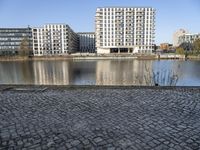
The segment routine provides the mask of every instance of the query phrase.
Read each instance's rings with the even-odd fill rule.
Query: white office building
[[[63,55],[75,52],[78,50],[78,37],[77,35],[68,25],[64,24],[47,24],[43,26],[45,27],[38,28],[34,28],[32,29],[33,45],[33,55],[37,56],[50,55]]]
[[[180,45],[179,38],[179,37],[184,35],[188,33],[188,31],[184,29],[180,29],[176,31],[173,35],[173,45],[174,47],[178,47]]]
[[[178,46],[179,45],[183,43],[191,43],[192,44],[195,40],[200,39],[200,33],[195,33],[197,34],[185,34],[181,36],[179,36],[178,42]]]
[[[77,32],[79,39],[79,49],[81,53],[95,53],[95,33],[93,32],[79,32],[78,34]]]
[[[97,8],[96,12],[95,21],[95,29],[97,53],[151,53],[153,49],[154,42],[155,26],[155,9],[150,7],[143,7],[139,8],[131,7],[104,7],[102,8]]]

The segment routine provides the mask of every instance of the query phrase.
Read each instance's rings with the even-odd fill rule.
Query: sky
[[[0,0],[0,27],[26,27],[29,25],[32,27],[38,27],[42,26],[47,23],[65,23],[69,25],[76,32],[95,32],[95,12],[97,7],[111,6],[115,6],[142,7],[152,7],[156,9],[156,22],[155,33],[156,31],[155,39],[156,45],[165,42],[172,43],[172,39],[173,33],[177,30],[181,28],[185,29],[192,33],[200,33],[200,0]]]

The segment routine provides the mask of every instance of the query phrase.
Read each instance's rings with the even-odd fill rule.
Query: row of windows
[[[34,51],[34,54],[45,54],[43,53],[50,54],[62,54],[64,52],[60,51],[42,51],[44,52],[40,51],[41,52],[37,51]],[[65,50],[64,53],[67,53],[67,50]]]
[[[125,35],[123,34],[130,36],[136,36],[134,35],[138,36],[142,36],[140,35],[146,36],[144,35],[148,36],[148,35],[152,36],[150,35],[155,33],[150,31],[148,32],[149,31],[143,32],[133,32],[131,31],[127,32],[129,31],[123,32],[124,31],[118,32],[120,31],[116,32],[118,31],[114,32],[106,32],[106,30],[103,34],[103,32],[99,32],[102,34],[100,34],[100,38],[102,38],[104,34],[105,39],[107,35],[109,37],[107,38],[114,37],[112,38],[116,37],[120,37]]]
[[[99,16],[96,18],[100,20],[105,19],[114,19],[118,20],[119,18],[119,20],[128,19],[152,19],[155,17],[153,15],[149,15],[145,14],[141,16],[137,15],[109,15]]]
[[[64,28],[68,26],[66,25],[61,25],[57,24],[54,24],[50,25],[45,25],[45,28]]]
[[[95,35],[86,36],[85,34],[85,36],[81,35],[81,37],[79,34],[79,38],[83,39],[92,38],[94,39],[95,37]]]
[[[114,40],[104,40],[104,43],[110,43],[121,42],[125,42],[123,41],[127,42],[131,42],[142,43],[148,43],[155,40],[151,39],[147,39],[143,40],[137,39],[129,39],[131,40],[127,39],[122,39],[124,40],[120,39],[116,39]],[[103,40],[100,40],[101,43],[103,43]]]
[[[21,33],[1,33],[0,36],[29,36],[27,37],[32,36],[31,34]]]
[[[15,45],[20,45],[22,43],[20,42],[0,42],[0,46],[4,46]]]
[[[40,43],[38,42],[43,43],[48,43],[46,42],[50,43],[55,42],[63,43],[63,41],[59,38],[55,39],[57,38],[53,39],[47,39],[43,38],[45,39],[40,38],[40,40],[39,40],[36,38],[35,37],[33,42],[36,43]],[[64,39],[64,42],[68,43],[69,40],[68,39]]]
[[[68,30],[66,29],[33,29],[33,33],[41,32],[39,33],[43,32],[45,33],[58,32],[68,32]]]
[[[22,30],[14,29],[8,29],[10,30],[4,29],[0,29],[0,33],[23,33],[30,34],[31,32],[32,31],[25,29],[27,30],[21,29]]]
[[[194,35],[196,36],[192,35],[194,36],[183,36],[179,38],[182,39],[195,39],[200,38],[200,35]]]
[[[66,33],[58,32],[52,32],[54,33],[50,32],[48,33],[39,33],[39,35],[43,35],[43,36],[47,35],[45,36],[52,35],[66,35]],[[37,36],[38,34],[37,33],[33,33],[33,35]]]
[[[84,38],[86,37],[81,37],[80,36],[79,41],[94,41],[96,39],[94,37],[90,37]]]
[[[79,38],[80,43],[82,41],[87,42],[91,42],[95,41],[95,38]]]
[[[130,24],[134,26],[135,25],[146,25],[150,24],[150,25],[156,22],[152,21],[153,20],[146,20],[146,22],[144,21],[132,20],[128,20],[124,21],[122,20],[118,22],[115,20],[116,21],[112,20],[113,21],[107,20],[106,22],[106,19],[103,23],[103,21],[98,22],[96,25],[109,25],[107,26],[111,25],[109,26],[118,25],[122,25],[126,23],[126,24]]]
[[[86,54],[86,52],[90,53],[94,53],[95,52],[95,48],[90,49],[92,48],[83,48],[81,49],[80,47],[80,52],[85,52]]]
[[[137,45],[141,45],[150,44],[151,46],[151,42],[147,43],[138,43],[130,42],[126,42],[128,43],[123,44],[125,43],[105,43],[104,46],[110,46],[117,45],[124,46],[122,45],[126,46]],[[103,45],[103,43],[100,44]]]
[[[43,46],[62,46],[61,42],[60,44],[50,44],[52,45],[48,44],[43,44]],[[34,44],[34,46],[38,46],[38,44]],[[68,46],[68,44],[63,45],[66,46]],[[41,45],[40,44],[40,46],[41,46]]]
[[[138,29],[140,32],[141,30],[145,31],[145,30],[144,26],[143,28],[139,27],[141,28],[136,27],[138,28],[132,27],[127,27],[123,28],[115,27],[116,28],[110,27],[112,28],[104,28],[104,31],[103,28],[97,29],[101,32],[103,32],[103,31],[107,32],[111,31],[109,32],[114,33],[116,32],[112,30],[121,31],[127,31],[125,30],[129,31],[128,30],[133,32],[136,31],[137,33]],[[149,30],[153,30],[151,27],[150,28],[146,28],[147,32]]]
[[[105,43],[106,42],[110,42],[119,41],[125,41],[123,40],[128,41],[137,41],[135,42],[140,41],[145,41],[146,40],[146,42],[150,40],[151,40],[151,38],[147,39],[144,39],[138,38],[140,39],[128,38],[130,39],[125,38],[121,39],[123,38],[117,38],[115,39],[110,39],[104,40]],[[103,40],[99,40],[102,42]]]
[[[25,38],[22,37],[17,37],[19,38],[15,37],[10,37],[8,38],[0,37],[0,41],[9,41],[7,42],[12,41],[20,41]]]
[[[146,37],[146,40],[143,36],[141,40],[141,37],[135,37],[137,38],[131,37],[132,38],[127,37],[123,38],[125,37],[116,37],[115,39],[113,38],[107,38],[106,40],[106,37],[104,41],[106,42],[107,41],[125,41],[123,40],[130,41],[135,41],[133,40],[137,41],[150,40],[153,38],[151,37]],[[98,39],[101,41],[103,41],[103,39]],[[137,39],[138,38],[140,39]]]
[[[110,21],[104,21],[106,22],[101,21],[96,24],[98,26],[102,26],[100,27],[105,26],[105,27],[108,26],[115,26],[113,25],[117,26],[121,25],[122,27],[125,23],[132,26],[147,26],[154,25],[155,22],[153,21],[149,21],[147,20],[146,22],[140,21],[122,21],[118,22]]]
[[[123,44],[123,43],[113,43],[113,44],[110,44],[110,43],[109,44],[105,44],[103,45],[103,43],[100,43],[100,46],[136,46],[137,45],[139,46],[139,49],[149,49],[150,48],[151,50],[152,46],[141,46],[141,45],[147,45],[143,43],[126,43],[126,44]],[[148,45],[152,45],[152,43],[148,43]],[[139,45],[140,45],[140,46]]]
[[[115,19],[113,18],[118,19],[131,18],[135,18],[139,19],[142,18],[140,19],[145,18],[152,18],[153,20],[154,16],[155,15],[146,13],[142,14],[132,13],[116,14],[118,13],[108,14],[105,13],[97,16],[96,15],[96,19],[98,19],[108,18],[112,19],[110,18]]]
[[[54,40],[59,40],[63,39],[67,41],[68,41],[68,37],[59,37],[55,36],[57,37],[53,36],[55,37],[33,37],[34,41],[39,39],[40,40],[48,40],[49,41],[53,39]]]
[[[89,45],[85,46],[80,46],[80,49],[86,49],[95,48],[95,45]]]
[[[60,48],[34,48],[34,52],[35,51],[41,50],[40,51],[44,50],[49,51],[62,51],[62,49]],[[69,48],[64,48],[64,51],[67,51],[68,49]]]
[[[98,32],[98,34],[104,34],[102,33],[107,34],[107,33],[110,34],[115,34],[113,33],[118,34],[127,33],[131,34],[135,33],[133,34],[141,34],[148,33],[146,34],[150,33],[154,33],[154,29],[146,29],[146,30],[143,28],[135,28],[137,29],[133,28],[126,28],[128,29],[122,28],[114,28],[116,29],[110,28],[112,29],[106,29],[102,30],[104,29],[99,29]]]
[[[101,47],[106,46],[130,46],[141,45],[145,45],[142,43],[135,43],[137,44],[132,43],[128,43],[124,44],[123,43],[119,43],[113,44],[115,43],[111,44],[104,44],[103,46],[102,42],[100,45]],[[150,42],[149,45],[152,45]],[[143,49],[145,49],[144,47]]]
[[[0,46],[0,49],[18,49],[20,47],[18,46]]]
[[[97,8],[97,11],[101,11],[105,10],[109,11],[116,10],[120,11],[119,10],[123,11],[121,10],[128,10],[128,11],[133,10],[144,11],[142,10],[151,11],[154,9],[152,8],[147,8],[143,7],[145,8],[134,7],[130,8],[132,7],[127,8],[129,7],[125,8],[120,7],[122,8],[118,7],[120,8],[116,8],[112,7],[114,8]]]

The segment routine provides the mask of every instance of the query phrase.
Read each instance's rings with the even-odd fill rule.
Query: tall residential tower
[[[153,49],[154,42],[155,26],[155,9],[150,7],[138,7],[140,8],[132,7],[105,7],[101,8],[97,8],[96,13],[95,19],[96,37],[96,41],[97,53],[151,53]]]

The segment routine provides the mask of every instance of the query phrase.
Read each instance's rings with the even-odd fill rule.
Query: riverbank
[[[98,60],[115,59],[130,59],[147,60],[151,60],[168,59],[185,59],[185,57],[184,55],[170,54],[160,54],[158,55],[154,54],[150,55],[128,54],[97,54],[70,54],[72,55],[58,56],[43,56],[25,57],[16,56],[10,57],[0,57],[0,61],[17,61],[34,60]],[[195,59],[200,60],[200,57],[191,56],[193,57],[188,57],[188,59]]]
[[[72,87],[58,86],[15,86],[11,88],[10,86],[0,86],[0,121],[0,146],[4,149],[95,149],[178,149],[198,149],[200,145],[200,122],[199,118],[200,114],[200,95],[199,88],[184,88],[174,87],[166,89],[157,87],[153,89],[149,88],[136,87],[132,88],[117,87],[101,88]]]
[[[32,59],[29,57],[15,56],[1,56],[0,59],[0,61],[26,61]]]

